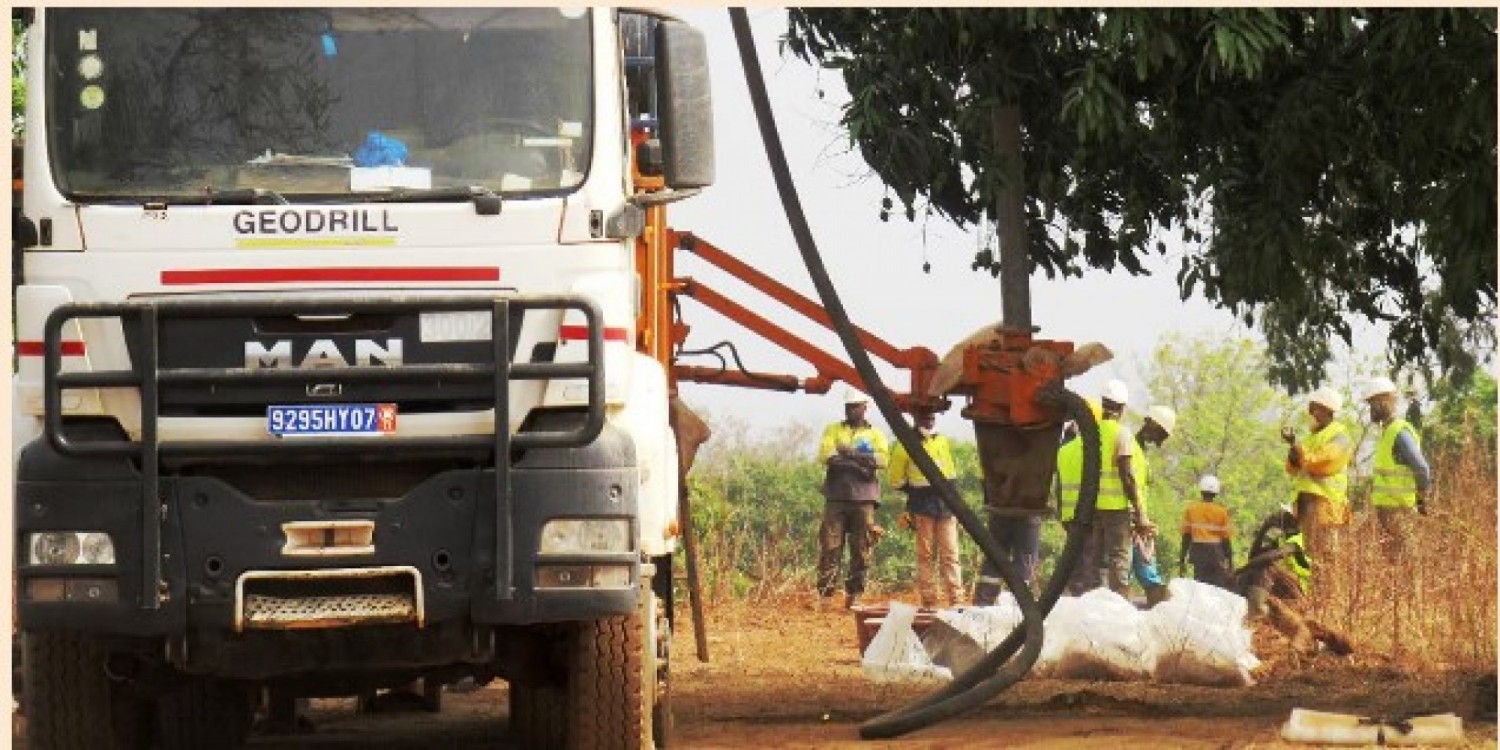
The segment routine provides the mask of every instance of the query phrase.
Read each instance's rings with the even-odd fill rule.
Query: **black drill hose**
[[[987,702],[1019,679],[1009,679],[1009,672],[996,673],[997,669],[1015,654],[1019,647],[1029,646],[1030,629],[1023,609],[1023,622],[985,657],[937,691],[905,707],[872,719],[860,727],[861,736],[866,739],[886,739],[903,735],[949,718]],[[1036,618],[1041,621],[1050,613],[1066,586],[1091,533],[1102,459],[1098,428],[1092,412],[1082,398],[1057,386],[1047,390],[1045,397],[1056,401],[1079,427],[1079,439],[1083,441],[1083,465],[1080,491],[1073,524],[1052,575],[1044,587]],[[1027,671],[1035,660],[1026,662]]]
[[[939,490],[943,501],[998,571],[1015,598],[1024,620],[994,652],[929,698],[863,724],[860,736],[870,739],[893,737],[913,731],[982,703],[1026,675],[1041,651],[1044,613],[1018,569],[1002,562],[1003,552],[977,515],[963,501],[953,484],[941,473],[894,402],[865,351],[829,277],[813,239],[792,180],[770,106],[744,8],[730,8],[729,13],[757,121],[782,204],[804,262],[829,318],[853,365],[897,439],[932,486]],[[1077,523],[1047,589],[1053,604],[1066,583],[1092,520],[1099,465],[1098,430],[1083,400],[1057,386],[1051,396],[1074,415],[1089,442],[1084,442],[1085,490],[1079,501]]]

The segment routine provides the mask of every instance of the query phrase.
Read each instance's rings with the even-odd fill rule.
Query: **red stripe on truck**
[[[588,326],[564,325],[560,327],[559,338],[564,341],[573,340],[588,340]],[[625,328],[608,327],[603,330],[603,340],[608,341],[627,342],[629,337]]]
[[[45,344],[41,341],[16,341],[15,346],[17,356],[38,357],[44,356],[45,350]],[[86,351],[85,342],[81,341],[61,341],[62,356],[79,357],[85,356]]]
[[[261,284],[324,282],[359,283],[364,282],[499,282],[501,270],[497,267],[312,267],[302,268],[181,269],[161,271],[161,284],[168,285]]]

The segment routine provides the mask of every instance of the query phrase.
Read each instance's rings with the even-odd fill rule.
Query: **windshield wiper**
[[[367,199],[376,202],[452,202],[468,200],[473,202],[476,213],[480,215],[496,215],[500,213],[502,201],[500,196],[487,187],[474,185],[462,187],[447,187],[423,189],[417,188],[393,188],[388,192],[370,194]]]
[[[130,203],[141,203],[148,209],[155,206],[184,205],[289,205],[289,201],[278,192],[259,188],[218,190],[209,188],[199,195],[170,195],[146,197],[133,199]]]
[[[186,197],[168,199],[168,203],[202,203],[206,205],[288,205],[286,198],[276,191],[262,188],[240,188],[220,190],[209,187],[202,197]]]

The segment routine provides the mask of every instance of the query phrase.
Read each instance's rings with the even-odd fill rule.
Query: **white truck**
[[[713,182],[711,111],[703,36],[667,15],[598,8],[23,8],[28,59],[23,201],[12,239],[22,258],[17,282],[16,407],[40,435],[20,448],[16,470],[17,607],[24,645],[24,700],[32,748],[222,748],[242,744],[261,695],[348,695],[424,679],[430,687],[468,677],[508,681],[511,725],[522,747],[648,747],[666,742],[672,556],[677,538],[678,453],[669,424],[670,361],[662,206]]]

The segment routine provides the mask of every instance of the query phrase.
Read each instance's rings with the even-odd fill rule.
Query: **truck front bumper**
[[[28,445],[21,460],[16,505],[18,615],[24,628],[133,636],[180,636],[190,631],[229,632],[236,630],[237,583],[248,572],[383,568],[411,569],[419,591],[421,625],[466,620],[477,625],[578,621],[633,612],[640,592],[641,557],[638,551],[637,501],[638,475],[629,438],[607,425],[595,442],[582,448],[534,449],[509,469],[509,493],[498,491],[493,468],[448,470],[432,475],[396,498],[266,502],[210,475],[159,477],[160,506],[143,509],[143,478],[127,459],[60,456],[44,439]],[[33,534],[50,531],[88,531],[109,533],[116,553],[114,565],[30,565],[25,544]],[[373,523],[372,544],[357,554],[287,555],[287,524],[351,520]],[[630,526],[625,548],[606,551],[541,554],[543,528],[554,519],[615,520]],[[161,534],[160,583],[149,591],[141,575],[147,559],[141,531],[144,514],[159,514]],[[607,567],[611,574],[600,586],[586,572]],[[267,465],[297,481],[291,466]]]

